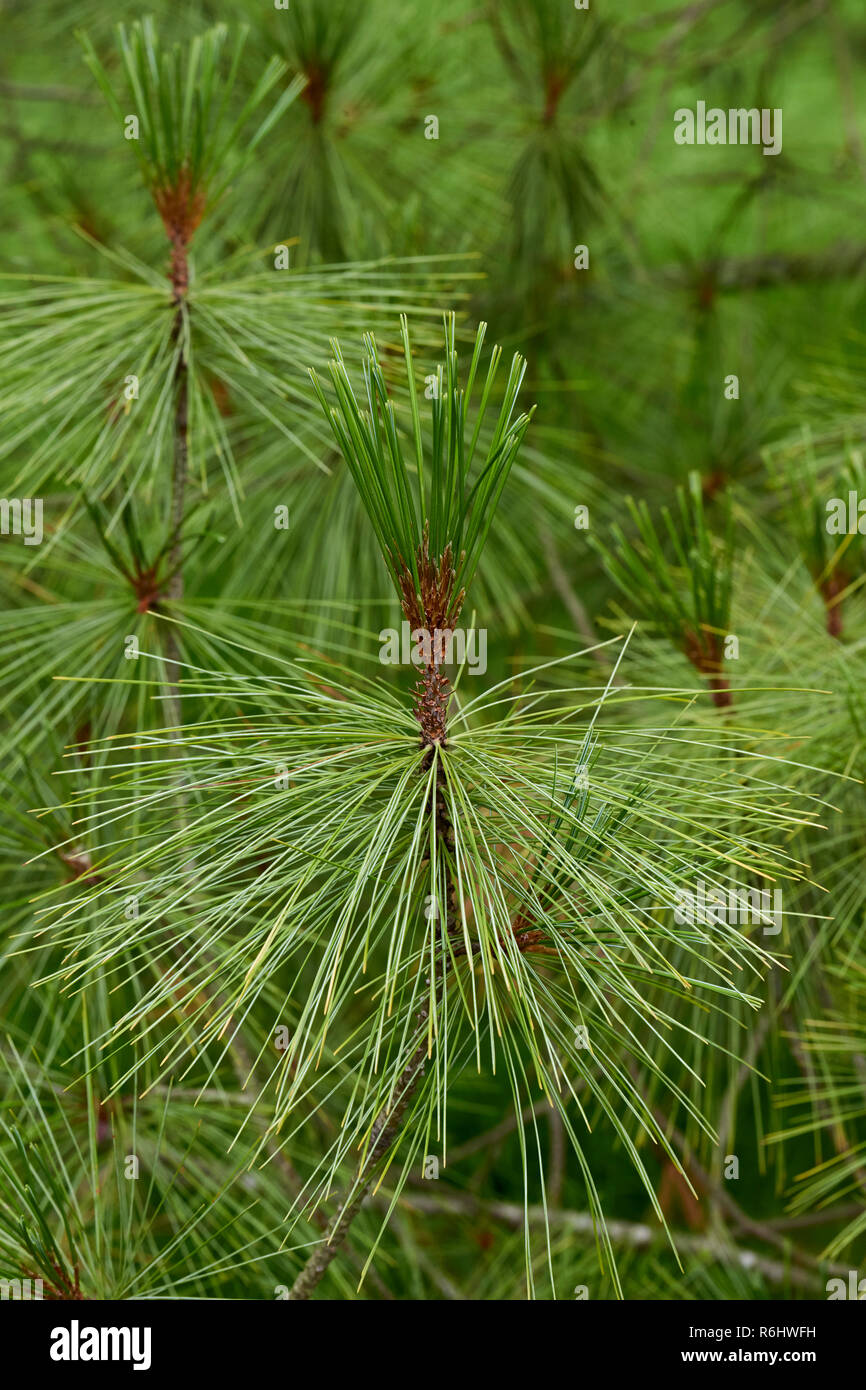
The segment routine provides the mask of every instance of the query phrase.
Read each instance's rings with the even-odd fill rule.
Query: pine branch
[[[545,1206],[527,1206],[496,1200],[483,1200],[469,1194],[451,1192],[432,1195],[411,1190],[401,1193],[400,1204],[425,1216],[460,1216],[476,1219],[481,1216],[517,1231],[530,1227],[548,1227],[588,1239],[597,1235],[597,1224],[592,1213]],[[785,1259],[775,1260],[752,1248],[745,1248],[721,1234],[701,1235],[676,1232],[675,1247],[684,1254],[707,1257],[725,1266],[732,1266],[759,1274],[770,1283],[815,1292],[824,1288],[826,1273],[847,1277],[847,1267],[814,1260],[806,1267],[791,1266]],[[647,1224],[613,1219],[605,1223],[612,1242],[637,1250],[646,1250],[662,1242],[668,1244],[668,1234],[662,1229],[655,1230]],[[787,1247],[788,1242],[774,1242]]]
[[[346,1238],[373,1181],[377,1167],[399,1137],[406,1111],[424,1072],[431,1046],[428,1036],[429,1004],[423,1003],[416,1018],[421,1040],[397,1080],[388,1103],[378,1114],[372,1126],[370,1144],[326,1234],[324,1243],[312,1253],[289,1293],[292,1300],[306,1300],[319,1283]],[[434,643],[430,645],[430,655],[418,684],[415,712],[421,731],[420,745],[425,749],[424,765],[435,764],[427,807],[438,858],[443,867],[445,929],[452,951],[458,946],[459,925],[456,882],[453,873],[454,831],[446,794],[447,772],[441,752],[447,745],[448,680],[440,671],[440,660]],[[425,523],[424,543],[417,557],[420,595],[416,595],[411,575],[405,572],[403,609],[414,630],[427,624],[428,631],[449,630],[459,615],[461,596],[454,596],[455,576],[450,561],[450,543],[438,567],[430,563],[429,534]],[[441,1001],[441,985],[448,958],[441,949],[433,963],[433,997]],[[435,917],[442,915],[439,903],[434,899]]]
[[[697,265],[675,265],[663,267],[657,272],[659,279],[672,287],[693,289],[705,307],[711,304],[716,294],[775,288],[787,285],[807,285],[858,277],[866,266],[866,246],[847,241],[837,243],[824,250],[808,252],[772,252],[749,257],[723,257]]]
[[[422,1037],[394,1086],[388,1105],[379,1112],[371,1129],[369,1146],[359,1163],[353,1180],[338,1205],[339,1210],[327,1228],[324,1243],[315,1249],[294,1282],[289,1294],[291,1301],[307,1300],[320,1282],[346,1239],[352,1223],[360,1211],[381,1160],[386,1156],[400,1133],[406,1112],[424,1072],[428,1057],[427,1020],[427,1006],[422,1006],[418,1020]]]
[[[177,307],[172,335],[179,349],[175,377],[176,402],[175,406],[169,523],[172,538],[169,559],[171,574],[167,589],[167,598],[178,602],[184,595],[183,547],[188,461],[188,366],[180,342],[184,331],[185,299],[188,283],[187,243],[180,232],[176,232],[172,244],[171,280],[173,299]],[[166,653],[169,660],[168,677],[171,693],[169,708],[171,721],[177,725],[182,721],[178,686],[180,653],[174,628],[169,626],[166,636]]]

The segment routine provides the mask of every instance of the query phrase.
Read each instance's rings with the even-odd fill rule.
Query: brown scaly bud
[[[416,698],[413,707],[414,712],[421,728],[422,744],[430,748],[445,745],[448,703],[450,696],[450,684],[447,677],[441,675],[435,666],[426,667],[424,674],[415,687]]]
[[[90,854],[83,849],[66,851],[62,849],[57,850],[58,856],[70,873],[70,881],[78,881],[85,887],[96,887],[104,881],[102,875],[94,871]]]
[[[688,660],[707,680],[714,704],[718,707],[729,707],[734,702],[727,677],[721,674],[721,642],[717,633],[703,631],[699,636],[689,629],[684,634],[684,650]]]
[[[424,537],[416,555],[419,584],[417,589],[414,577],[406,564],[400,559],[397,564],[401,594],[401,606],[405,617],[413,628],[423,628],[432,633],[438,628],[442,633],[453,630],[465,597],[465,589],[455,593],[456,575],[450,542],[439,559],[431,557],[429,547],[429,527],[425,522]]]
[[[41,1280],[43,1287],[43,1292],[42,1296],[45,1301],[62,1301],[85,1300],[85,1295],[81,1292],[79,1266],[77,1261],[73,1268],[73,1276],[71,1280],[60,1265],[50,1258],[48,1262],[53,1273],[53,1281],[28,1269],[21,1270],[25,1278]]]
[[[824,600],[826,611],[826,629],[829,635],[839,638],[843,632],[842,611],[839,595],[846,589],[848,582],[847,576],[837,569],[825,579],[821,585],[821,593]]]
[[[307,84],[301,93],[301,99],[309,109],[313,126],[319,125],[324,118],[329,90],[330,74],[328,68],[313,62],[306,69]]]
[[[430,556],[429,527],[425,523],[424,536],[416,555],[418,584],[405,562],[399,559],[396,566],[399,574],[402,612],[413,631],[424,630],[430,635],[429,650],[431,658],[415,688],[414,712],[421,728],[422,745],[430,749],[445,744],[450,684],[439,668],[442,652],[448,650],[451,635],[462,607],[465,594],[463,589],[456,592],[456,572],[450,543],[439,558]],[[438,632],[440,636],[437,642],[433,635]]]
[[[137,612],[142,614],[156,609],[163,595],[162,586],[158,576],[158,566],[155,565],[144,569],[132,576],[132,582],[137,601]]]
[[[203,216],[206,200],[204,189],[193,187],[188,170],[182,170],[173,186],[154,189],[153,197],[171,246],[170,276],[175,304],[179,303],[187,294],[189,283],[189,274],[187,253],[189,244]]]

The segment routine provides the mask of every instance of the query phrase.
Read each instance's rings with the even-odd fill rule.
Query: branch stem
[[[188,433],[189,415],[187,363],[181,350],[178,357],[175,374],[176,390],[170,511],[169,522],[172,540],[169,561],[170,576],[165,597],[172,601],[182,600],[184,592],[182,537],[185,510],[188,463]],[[184,327],[184,303],[189,277],[186,244],[180,237],[173,237],[170,276],[174,301],[177,306],[173,331],[174,340],[179,343]],[[170,721],[178,727],[181,722],[181,709],[178,686],[180,673],[179,664],[180,653],[174,630],[169,626],[165,641],[170,691],[168,706]]]
[[[289,1293],[289,1300],[299,1301],[308,1299],[321,1280],[346,1239],[349,1230],[369,1191],[379,1160],[384,1157],[400,1130],[405,1113],[426,1065],[428,1045],[426,1031],[427,1010],[425,1006],[419,1019],[424,1034],[395,1084],[388,1103],[378,1114],[372,1128],[369,1147],[359,1163],[352,1181],[326,1231],[324,1241],[316,1247],[297,1277]]]
[[[417,1023],[420,1039],[393,1087],[389,1100],[374,1119],[368,1147],[347,1190],[337,1205],[337,1211],[326,1229],[324,1241],[314,1249],[290,1290],[289,1299],[295,1301],[306,1300],[320,1282],[343,1243],[368,1193],[380,1160],[385,1157],[400,1132],[406,1111],[424,1072],[428,1056],[428,1023],[431,1006],[426,1002],[418,1012]],[[430,805],[445,867],[446,893],[446,929],[450,932],[454,929],[457,910],[455,883],[448,867],[448,857],[453,845],[453,830],[444,790],[447,777],[439,744],[444,744],[448,696],[448,684],[434,664],[424,670],[416,713],[422,728],[421,741],[429,756],[436,759]],[[434,991],[441,986],[442,960],[440,956],[436,973],[441,977],[430,986]],[[435,726],[435,741],[431,736],[430,722]]]

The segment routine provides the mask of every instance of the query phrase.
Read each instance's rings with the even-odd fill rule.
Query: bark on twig
[[[183,170],[173,187],[160,187],[154,191],[154,201],[163,223],[171,248],[169,276],[176,311],[173,328],[173,341],[180,346],[183,335],[189,285],[189,244],[203,216],[205,205],[205,190],[194,185],[187,170]],[[173,445],[172,477],[169,521],[171,540],[166,598],[176,601],[182,599],[184,591],[183,560],[183,526],[185,514],[188,461],[189,387],[187,362],[181,346],[179,351],[175,375],[176,394]],[[170,717],[177,726],[181,723],[179,691],[179,649],[174,631],[170,627],[165,640],[171,696],[169,702]]]
[[[318,1285],[346,1239],[348,1232],[364,1201],[374,1177],[379,1162],[387,1153],[401,1129],[405,1113],[425,1068],[428,1047],[426,1027],[427,1013],[426,1007],[422,1012],[423,1035],[397,1081],[388,1102],[374,1121],[369,1146],[342,1201],[338,1205],[338,1211],[327,1227],[324,1241],[316,1247],[296,1279],[289,1293],[289,1300],[297,1301],[306,1300]]]
[[[597,1234],[597,1219],[592,1213],[517,1204],[499,1201],[484,1202],[466,1193],[441,1193],[434,1196],[412,1192],[401,1195],[401,1206],[429,1215],[480,1217],[499,1222],[513,1230],[523,1230],[526,1221],[530,1226],[546,1224],[594,1240]],[[847,1268],[837,1264],[815,1261],[810,1269],[790,1265],[785,1259],[775,1260],[751,1249],[744,1249],[718,1235],[676,1234],[675,1241],[677,1250],[711,1258],[722,1264],[758,1273],[769,1283],[781,1284],[812,1291],[822,1288],[827,1274],[847,1275]],[[659,1242],[669,1243],[666,1231],[642,1223],[608,1220],[605,1225],[612,1242],[624,1244],[637,1249],[645,1249]]]

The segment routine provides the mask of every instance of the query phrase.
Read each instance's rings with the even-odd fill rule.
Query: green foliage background
[[[630,853],[689,884],[747,856],[785,895],[782,935],[744,927],[737,992],[727,993],[712,955],[738,946],[677,932],[669,900],[658,923],[673,974],[634,974],[636,1037],[612,1014],[575,1093],[560,1110],[524,1064],[477,1067],[457,1023],[445,1127],[438,1071],[318,1296],[381,1299],[609,1298],[823,1297],[827,1278],[862,1266],[866,1245],[866,945],[863,541],[826,531],[826,501],[862,487],[866,16],[857,0],[593,1],[585,12],[566,0],[298,0],[150,6],[164,49],[226,24],[226,53],[249,26],[225,93],[228,143],[200,157],[208,204],[190,245],[190,309],[175,335],[165,229],[136,151],[97,81],[124,92],[115,27],[143,17],[137,5],[5,3],[1,77],[0,492],[45,500],[42,546],[0,538],[3,756],[0,1212],[0,1277],[41,1275],[56,1296],[274,1298],[302,1268],[392,1074],[367,1068],[364,1004],[346,983],[309,1093],[281,1075],[274,1028],[299,1029],[320,978],[270,958],[273,902],[257,888],[242,824],[210,840],[197,830],[198,790],[184,792],[182,723],[216,786],[233,786],[232,744],[275,766],[283,724],[327,756],[328,705],[292,706],[302,675],[312,702],[336,688],[348,704],[333,737],[406,738],[405,674],[378,665],[379,629],[402,620],[373,534],[307,375],[325,372],[335,337],[357,381],[363,333],[373,331],[393,399],[402,400],[400,312],[408,314],[420,387],[442,357],[442,312],[455,309],[462,360],[483,320],[493,341],[529,360],[519,407],[537,409],[497,510],[465,613],[488,630],[488,687],[514,703],[514,732],[486,707],[469,784],[509,847],[552,816],[572,772],[539,752],[523,695],[535,697],[603,787],[602,802],[565,799],[570,847],[602,921],[632,934],[632,890],[613,880]],[[784,148],[675,146],[672,112],[697,103],[783,109]],[[98,889],[130,852],[143,854],[158,902],[145,932],[104,913]],[[172,479],[178,357],[189,360],[189,445],[181,585],[175,584]],[[317,828],[354,791],[336,777],[313,792],[293,782],[279,831],[322,849]],[[171,836],[214,872],[189,908]],[[221,929],[246,893],[262,911],[237,948]],[[370,926],[373,962],[386,973],[390,925]],[[496,791],[521,782],[533,791],[510,819]],[[343,899],[336,872],[321,900],[322,933]],[[418,958],[409,958],[398,996],[410,1018]],[[580,991],[555,1005],[576,1026],[587,1002]],[[243,107],[270,64],[272,84],[253,113]],[[133,634],[145,659],[131,672],[123,644]],[[718,666],[726,635],[738,637],[739,656]],[[484,869],[522,892],[513,866]],[[603,924],[590,973],[612,947]],[[139,376],[140,398],[123,402],[129,373]],[[375,760],[355,785],[372,798]],[[254,1005],[236,1011],[255,970]]]

